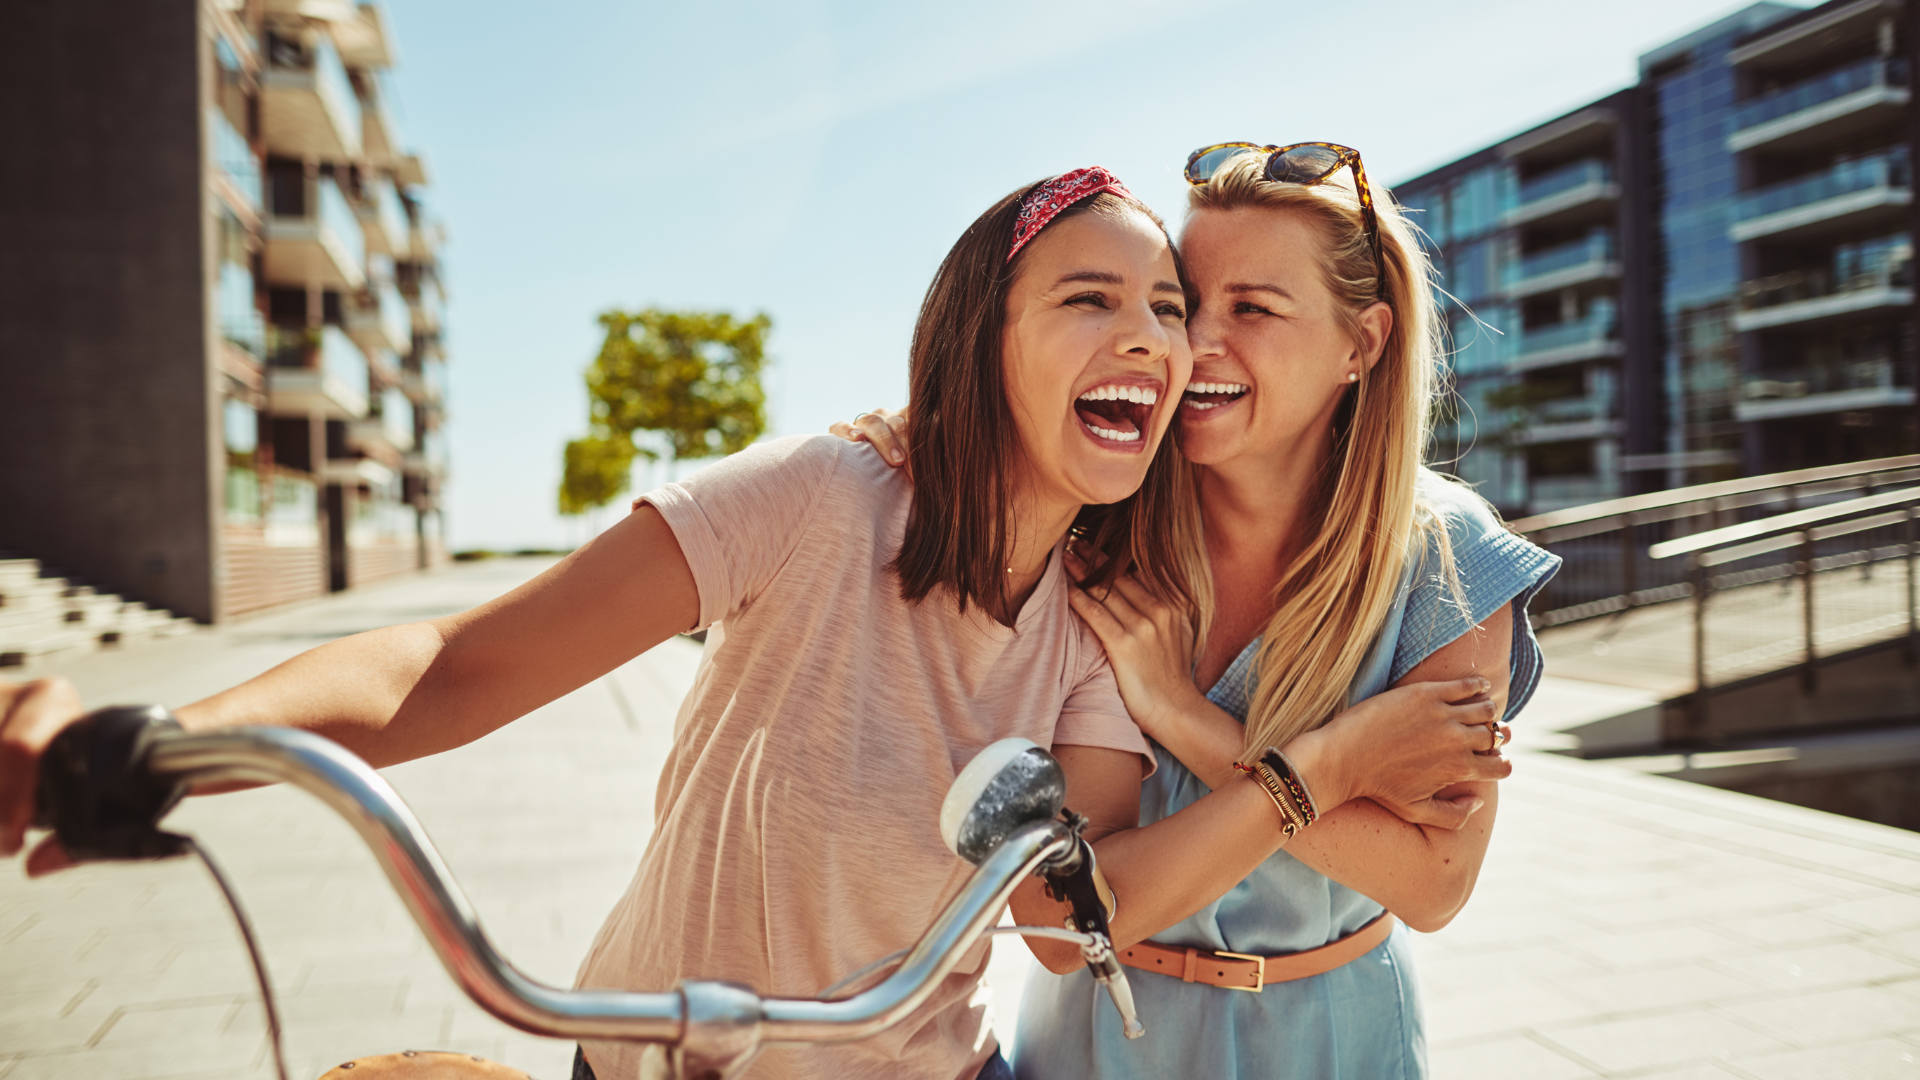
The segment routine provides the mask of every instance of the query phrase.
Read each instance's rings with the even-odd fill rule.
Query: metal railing
[[[1754,373],[1741,384],[1742,400],[1755,401],[1787,399],[1857,390],[1889,389],[1913,385],[1912,362],[1887,356],[1804,364],[1790,368],[1770,369]]]
[[[1907,61],[1899,58],[1888,60],[1872,58],[1812,78],[1770,94],[1736,105],[1730,130],[1742,131],[1872,87],[1889,86],[1905,87],[1909,83]]]
[[[1845,500],[1920,487],[1920,455],[1907,455],[1739,479],[1611,500],[1528,517],[1511,522],[1511,528],[1563,558],[1563,568],[1535,600],[1531,617],[1536,629],[1557,626],[1693,596],[1694,584],[1688,568],[1670,558],[1656,558],[1649,550],[1656,546],[1790,512],[1821,508]],[[1823,557],[1840,553],[1823,549]]]
[[[1512,287],[1528,280],[1590,264],[1606,263],[1616,257],[1612,231],[1608,229],[1595,229],[1586,238],[1551,248],[1526,256],[1506,267],[1505,284]]]
[[[1530,356],[1576,346],[1602,347],[1607,343],[1617,339],[1618,317],[1614,311],[1608,309],[1596,311],[1584,317],[1522,332],[1514,349],[1514,358],[1518,361]]]
[[[1558,196],[1586,185],[1602,185],[1613,180],[1611,163],[1597,159],[1584,159],[1520,183],[1515,208],[1522,208]]]
[[[1692,602],[1693,715],[1704,719],[1706,698],[1716,686],[1797,666],[1806,690],[1816,689],[1821,655],[1883,641],[1903,632],[1909,663],[1920,641],[1920,608],[1916,607],[1916,552],[1920,550],[1920,487],[1907,487],[1772,516],[1651,545],[1649,558],[1685,565]],[[1904,563],[1903,588],[1875,578],[1877,563]],[[1710,621],[1710,609],[1730,604],[1726,618]],[[1789,592],[1798,594],[1797,613],[1782,602]]]
[[[1743,282],[1740,289],[1742,309],[1751,311],[1802,301],[1882,289],[1910,289],[1913,285],[1912,262],[1904,259],[1864,272],[1842,276],[1826,266],[1797,270]]]
[[[1902,147],[1892,151],[1842,162],[1812,175],[1758,189],[1741,195],[1735,205],[1734,222],[1745,222],[1859,192],[1875,190],[1905,190],[1911,187],[1911,172],[1906,148]]]

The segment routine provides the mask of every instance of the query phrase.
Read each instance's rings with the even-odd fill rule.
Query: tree
[[[585,373],[590,402],[588,435],[567,444],[558,501],[561,514],[578,515],[610,502],[629,489],[634,458],[678,460],[732,454],[750,445],[765,431],[765,398],[760,378],[764,362],[764,342],[772,321],[763,313],[743,322],[724,312],[672,312],[649,309],[631,313],[611,309],[597,318],[607,333],[599,354]],[[636,432],[654,433],[660,437],[635,443]]]

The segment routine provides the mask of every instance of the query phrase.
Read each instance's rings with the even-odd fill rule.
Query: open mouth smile
[[[1216,409],[1239,400],[1250,392],[1250,387],[1244,384],[1228,382],[1195,382],[1188,385],[1182,399],[1181,407],[1198,412]]]
[[[1074,403],[1075,412],[1084,430],[1099,443],[1114,449],[1132,450],[1140,447],[1159,398],[1159,391],[1151,387],[1135,385],[1107,384],[1085,391]]]

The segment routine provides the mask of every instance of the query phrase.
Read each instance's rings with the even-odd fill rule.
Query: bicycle
[[[1145,1034],[1111,942],[1106,907],[1096,890],[1094,853],[1081,834],[1086,821],[1065,807],[1065,776],[1050,752],[1024,739],[1001,740],[982,751],[957,776],[941,809],[940,829],[949,849],[978,868],[913,946],[863,967],[812,998],[763,997],[747,987],[719,981],[684,980],[671,991],[561,990],[529,978],[498,953],[480,926],[473,908],[404,801],[369,765],[329,739],[296,729],[253,726],[189,735],[159,706],[121,706],[94,712],[59,733],[41,760],[37,825],[52,829],[71,856],[83,860],[137,860],[196,855],[204,860],[232,909],[259,982],[277,1073],[287,1079],[272,986],[243,907],[215,862],[189,837],[163,831],[159,823],[196,782],[285,782],[306,790],[347,820],[367,843],[448,973],[467,996],[498,1019],[525,1032],[557,1038],[630,1041],[648,1044],[642,1075],[648,1080],[727,1080],[743,1071],[763,1046],[795,1047],[868,1038],[907,1018],[983,936],[1008,933],[1072,940],[1121,1014],[1126,1038]],[[1070,927],[996,927],[1014,889],[1031,873],[1043,877],[1051,894],[1072,904]],[[887,977],[843,998],[834,995],[884,970]]]

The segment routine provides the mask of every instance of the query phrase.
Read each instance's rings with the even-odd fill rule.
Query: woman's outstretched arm
[[[653,506],[642,504],[635,512],[525,585],[467,612],[445,618],[369,631],[320,646],[230,690],[177,710],[182,725],[194,731],[245,724],[275,724],[305,728],[334,739],[378,767],[435,754],[470,742],[594,679],[698,621],[698,595],[691,572],[669,527]]]
[[[660,513],[645,504],[620,523],[531,581],[507,594],[460,615],[366,632],[312,649],[236,687],[176,711],[189,731],[250,724],[294,725],[332,738],[378,767],[425,756],[465,744],[584,684],[697,622],[698,592],[678,544]],[[77,694],[53,679],[34,684],[0,684],[0,857],[19,850],[30,815],[38,756],[55,734],[84,711]]]

